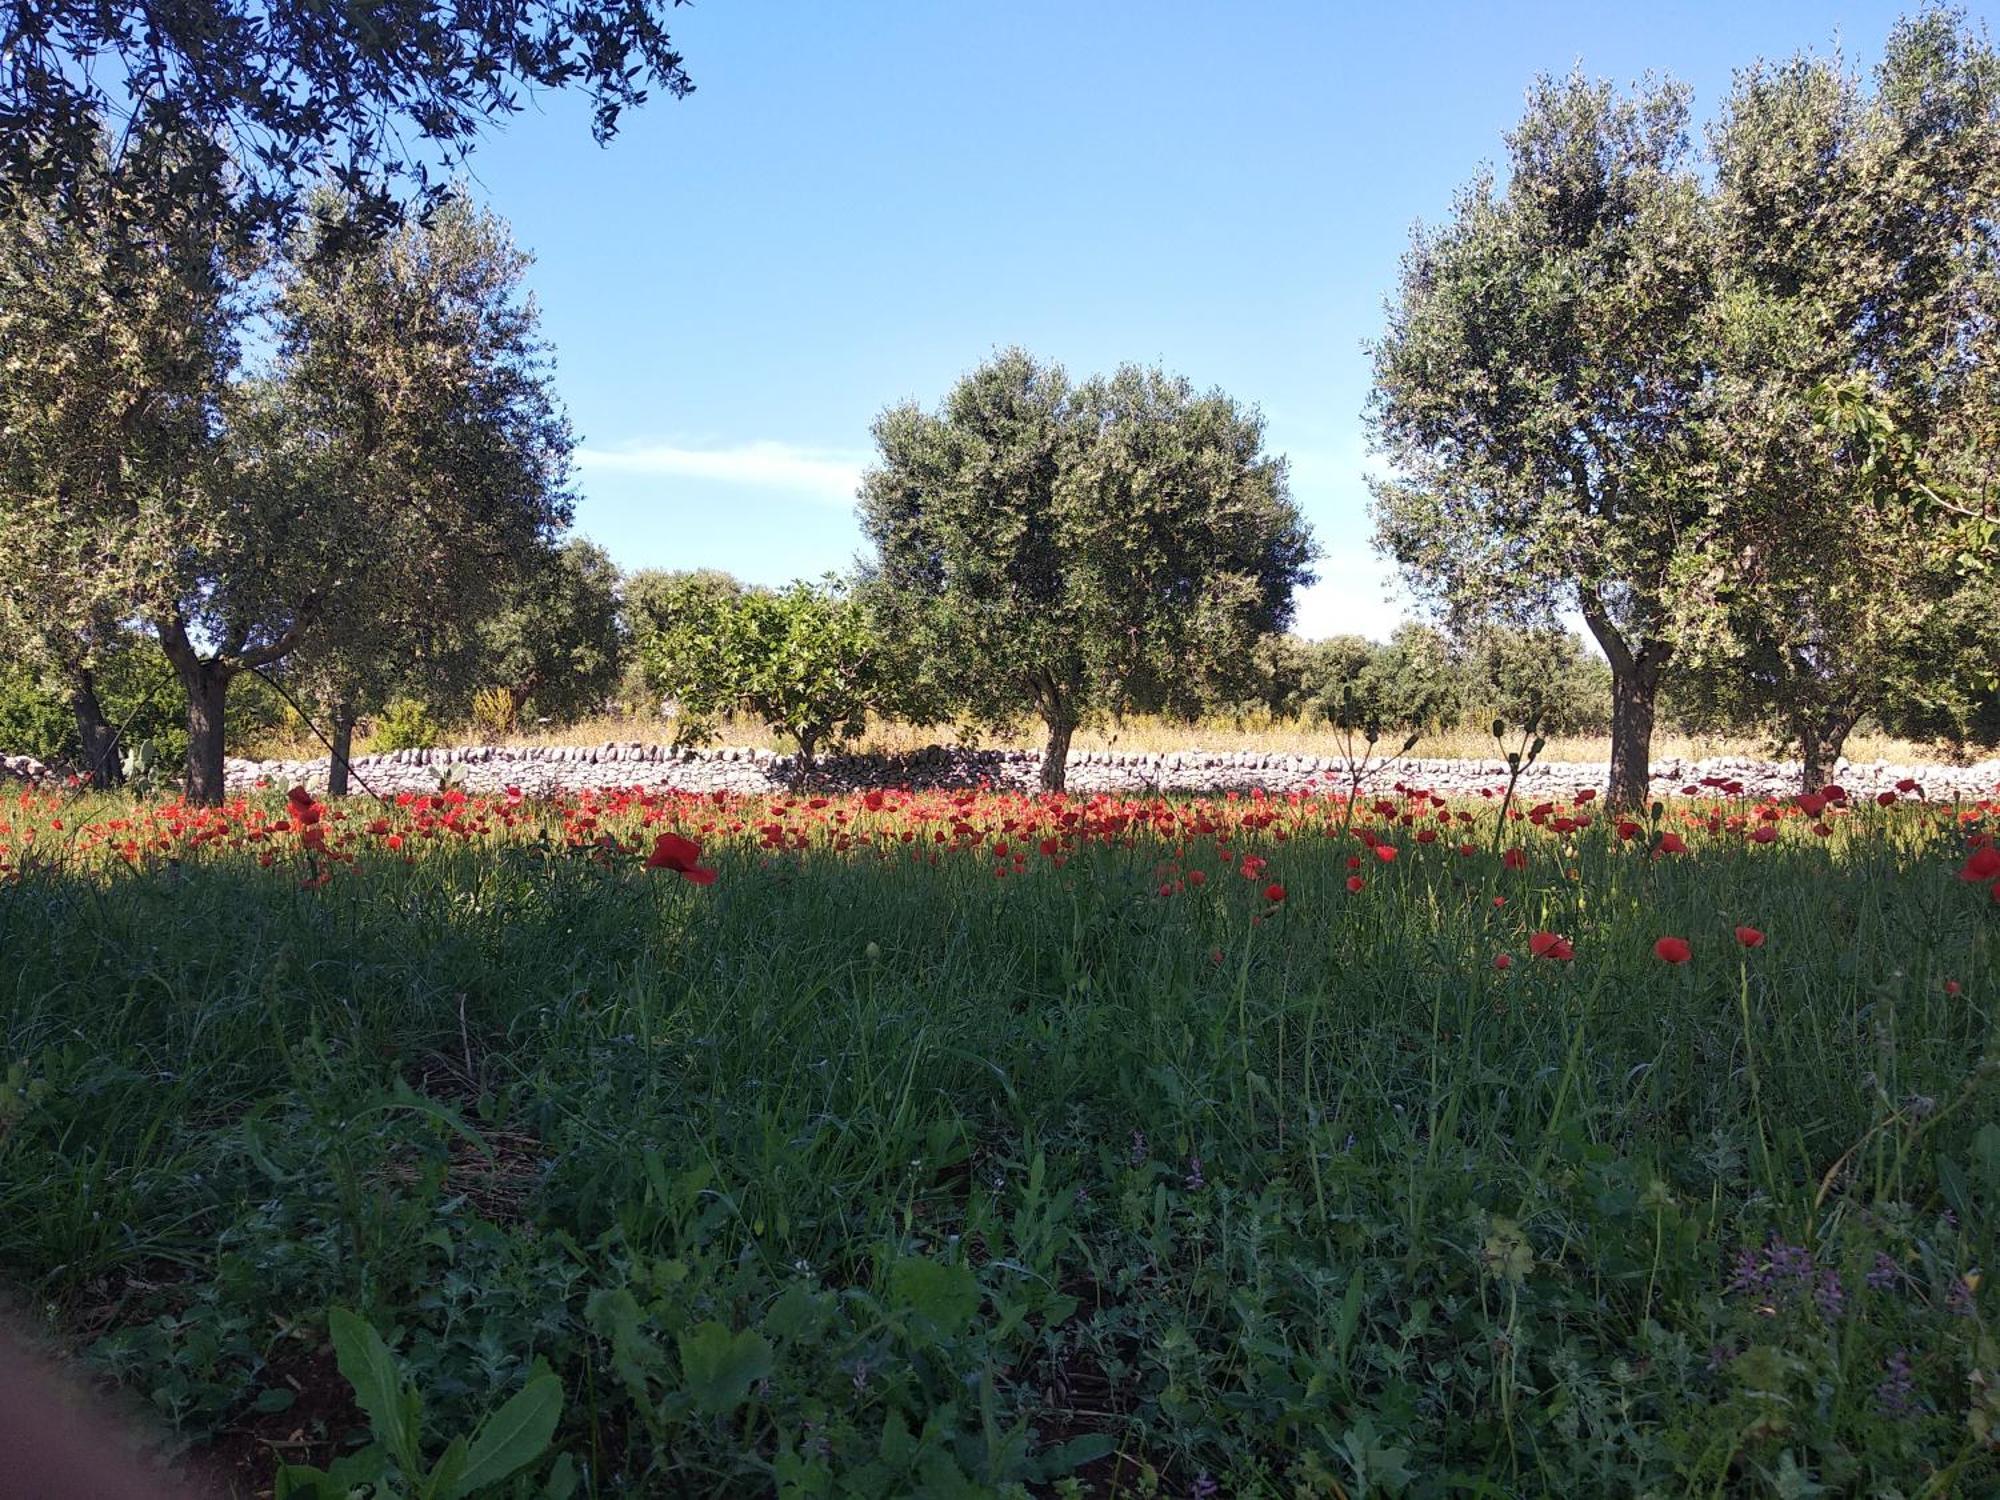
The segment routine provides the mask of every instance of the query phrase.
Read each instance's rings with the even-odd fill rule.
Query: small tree
[[[934,414],[908,404],[885,411],[874,426],[880,459],[862,481],[861,522],[877,554],[867,582],[872,599],[920,691],[992,723],[1033,711],[1047,727],[1042,785],[1060,790],[1072,733],[1086,719],[1129,710],[1189,712],[1254,684],[1255,642],[1289,623],[1294,588],[1309,580],[1313,544],[1288,492],[1283,461],[1263,453],[1262,417],[1219,392],[1199,393],[1184,379],[1132,366],[1081,385],[1016,349],[989,360],[957,385]]]
[[[531,703],[539,716],[566,723],[600,710],[616,688],[623,670],[625,645],[619,597],[620,573],[606,551],[584,539],[574,538],[557,546],[540,548],[530,554],[516,586],[507,594],[502,607],[481,625],[477,645],[480,675],[506,691],[512,715],[517,719]]]
[[[738,709],[757,715],[769,728],[796,740],[801,773],[811,771],[824,744],[858,738],[870,714],[884,707],[892,692],[883,652],[862,601],[831,576],[818,586],[799,582],[782,591],[754,590],[728,595],[687,584],[684,595],[706,594],[701,620],[676,610],[669,629],[656,631],[646,645],[648,678],[678,702],[677,739],[711,739],[717,718]]]

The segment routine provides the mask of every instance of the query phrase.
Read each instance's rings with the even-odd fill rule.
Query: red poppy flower
[[[1733,930],[1738,943],[1747,948],[1755,948],[1764,945],[1766,935],[1760,930],[1747,925],[1739,925]]]
[[[693,883],[704,886],[713,884],[717,877],[716,870],[698,865],[701,851],[699,844],[680,835],[669,832],[658,835],[652,852],[646,860],[646,869],[671,869]]]
[[[1776,841],[1777,835],[1776,825],[1769,823],[1761,823],[1750,833],[1749,837],[1752,841],[1762,844],[1768,844]]]
[[[1944,994],[1954,997],[1962,993],[1962,988],[1960,982],[1954,979],[1946,979],[1943,984]]]
[[[1373,847],[1373,851],[1378,859],[1383,862],[1392,862],[1397,856],[1397,847],[1387,842],[1378,842]]]
[[[1973,851],[1959,872],[1959,879],[1969,882],[1982,882],[2000,878],[2000,846],[1990,845]]]
[[[1528,860],[1524,849],[1516,847],[1507,849],[1503,853],[1503,865],[1510,869],[1524,869]]]
[[[1893,806],[1898,802],[1897,793],[1886,790],[1877,795],[1876,800],[1878,805],[1886,808]]]
[[[1691,948],[1687,941],[1681,938],[1672,936],[1663,936],[1656,941],[1653,948],[1655,955],[1664,962],[1676,965],[1688,962],[1691,957]]]
[[[1286,897],[1286,889],[1282,884],[1274,882],[1266,886],[1264,893],[1266,900],[1273,903],[1279,903],[1284,901]]]
[[[1513,961],[1508,953],[1502,952],[1495,956],[1493,963],[1496,970],[1504,971],[1511,968]]]
[[[1573,957],[1573,944],[1567,939],[1551,931],[1536,931],[1530,935],[1528,943],[1531,954],[1536,957],[1559,961],[1567,961]]]
[[[1364,889],[1366,882],[1360,875],[1353,875],[1348,877],[1346,884],[1348,890],[1353,893],[1358,893]]]
[[[1664,854],[1678,854],[1687,852],[1687,845],[1676,833],[1668,832],[1662,835],[1657,852]]]
[[[1920,790],[1920,783],[1911,778],[1903,778],[1896,783],[1896,791],[1903,793],[1914,793]]]
[[[885,801],[885,795],[880,789],[868,791],[863,798],[864,805],[868,811],[879,811],[883,808]]]
[[[1621,840],[1629,841],[1637,837],[1642,831],[1642,825],[1634,821],[1627,819],[1619,822],[1616,826],[1616,833]]]

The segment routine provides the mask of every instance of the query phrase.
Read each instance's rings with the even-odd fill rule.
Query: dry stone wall
[[[587,747],[476,747],[402,751],[354,758],[355,792],[431,792],[448,783],[476,793],[516,787],[530,795],[641,786],[657,790],[753,793],[785,790],[794,783],[794,758],[759,749],[682,750],[640,743],[613,743]],[[1276,794],[1346,784],[1342,764],[1332,758],[1251,752],[1181,752],[1160,754],[1081,750],[1068,759],[1068,786],[1073,793],[1214,793],[1260,789]],[[1030,751],[935,747],[902,756],[857,756],[826,759],[812,781],[823,788],[975,786],[1028,790],[1037,786],[1039,755]],[[2000,789],[2000,759],[1963,767],[1840,762],[1835,777],[1854,796],[1868,795],[1914,779],[1931,799],[1980,798]],[[1655,794],[1668,796],[1707,780],[1739,782],[1750,795],[1787,795],[1798,788],[1797,764],[1738,757],[1699,761],[1665,760],[1654,765]],[[1401,782],[1446,794],[1472,794],[1505,784],[1508,769],[1502,760],[1411,760],[1371,780],[1372,787]],[[226,784],[247,791],[260,783],[325,787],[329,762],[323,758],[301,761],[227,761]],[[1548,762],[1531,766],[1523,775],[1520,794],[1534,800],[1605,785],[1609,768],[1602,762]]]
[[[352,763],[356,793],[434,792],[447,783],[471,792],[501,792],[510,786],[535,796],[641,786],[657,791],[767,793],[791,788],[796,768],[793,758],[758,749],[683,750],[635,742],[583,747],[466,747],[358,756]],[[1345,772],[1338,760],[1301,755],[1189,751],[1161,754],[1082,750],[1068,757],[1068,782],[1072,793],[1216,793],[1260,789],[1275,794],[1345,785]],[[935,747],[902,756],[857,756],[826,759],[812,782],[831,790],[885,786],[977,786],[1031,791],[1038,783],[1039,755],[1030,751]],[[2000,758],[1963,767],[1840,762],[1835,777],[1854,796],[1870,795],[1913,779],[1931,800],[1979,799],[2000,792]],[[1666,760],[1654,764],[1654,792],[1663,797],[1705,782],[1737,782],[1750,795],[1787,795],[1799,786],[1797,764],[1742,757],[1696,761]],[[1472,794],[1505,785],[1507,770],[1503,760],[1410,760],[1370,780],[1375,789],[1399,782],[1447,794]],[[299,784],[318,790],[327,783],[328,760],[226,761],[225,783],[233,791]],[[1546,762],[1529,767],[1519,792],[1532,801],[1604,786],[1609,768],[1602,762]],[[26,756],[0,756],[0,781],[39,783],[60,780],[60,772]]]

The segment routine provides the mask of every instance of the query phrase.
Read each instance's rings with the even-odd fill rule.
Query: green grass
[[[1792,822],[1770,847],[1696,829],[1690,854],[1653,860],[1603,827],[1529,837],[1527,869],[1501,868],[1485,811],[1473,857],[1407,840],[1392,864],[1298,812],[1223,837],[1271,866],[1244,882],[1205,838],[1108,831],[997,880],[987,848],[1014,801],[941,860],[766,849],[717,829],[709,889],[541,834],[539,815],[510,834],[426,842],[413,862],[372,849],[310,891],[290,849],[271,870],[223,847],[149,862],[32,858],[0,892],[0,1010],[10,1071],[0,1098],[0,1269],[194,1450],[215,1439],[245,1474],[276,1462],[256,1439],[301,1428],[322,1463],[367,1424],[324,1377],[329,1308],[358,1309],[423,1394],[432,1453],[548,1366],[566,1396],[554,1446],[582,1494],[1973,1495],[2000,1490],[1992,1283],[2000,1209],[1999,906],[1955,875],[1966,835],[1917,810],[1861,810],[1821,840]],[[1572,962],[1530,959],[1525,934],[1544,927],[1575,938]],[[1692,941],[1685,967],[1653,957],[1662,933]],[[1162,897],[1161,883],[1199,867],[1208,883]],[[1738,922],[1769,934],[1756,952],[1734,942]]]

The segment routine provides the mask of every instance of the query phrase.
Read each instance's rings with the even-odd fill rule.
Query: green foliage
[[[423,1401],[416,1387],[404,1381],[394,1356],[370,1322],[338,1306],[329,1312],[328,1323],[340,1370],[369,1420],[375,1445],[338,1459],[324,1471],[303,1465],[280,1464],[276,1484],[277,1500],[348,1500],[358,1487],[372,1486],[375,1493],[417,1500],[462,1500],[491,1490],[545,1454],[564,1406],[561,1383],[544,1370],[480,1423],[470,1439],[454,1437],[434,1464],[424,1465]],[[576,1484],[573,1463],[564,1455],[542,1493],[553,1498],[569,1494]]]
[[[444,729],[421,700],[401,698],[392,700],[370,722],[368,749],[376,754],[400,750],[433,748],[443,742]]]
[[[703,743],[712,735],[714,715],[730,706],[731,685],[721,682],[715,672],[714,654],[719,622],[729,617],[746,592],[744,585],[726,572],[705,569],[688,571],[642,570],[626,577],[622,595],[625,626],[633,645],[643,690],[653,708],[671,699],[675,744]]]
[[[153,642],[139,636],[125,634],[98,644],[92,680],[102,710],[125,750],[150,743],[158,760],[173,767],[185,757],[187,741],[183,697],[171,668]],[[0,666],[0,752],[29,754],[50,764],[80,765],[82,758],[74,712],[60,683],[19,663]]]
[[[1293,589],[1310,579],[1311,540],[1290,499],[1283,461],[1263,453],[1263,419],[1220,392],[1198,393],[1185,379],[1133,366],[1078,384],[1019,350],[1007,350],[962,379],[933,414],[908,404],[883,412],[874,427],[880,459],[863,480],[862,523],[877,553],[868,581],[872,603],[921,693],[953,711],[996,724],[1033,711],[1050,729],[1043,781],[1060,787],[1069,735],[1085,718],[1134,710],[1185,712],[1256,689],[1255,645],[1289,623]]]
[[[1582,614],[1612,667],[1613,802],[1642,801],[1646,748],[1662,684],[1710,722],[1772,722],[1817,779],[1861,714],[1909,692],[1929,615],[1967,588],[2000,537],[1989,458],[2000,423],[2000,253],[1990,205],[2000,200],[2000,54],[1960,13],[1932,7],[1896,26],[1869,89],[1838,61],[1807,56],[1743,69],[1709,136],[1715,172],[1699,175],[1689,146],[1686,90],[1650,82],[1629,98],[1577,76],[1538,84],[1509,145],[1504,187],[1483,176],[1461,195],[1446,226],[1417,237],[1376,360],[1371,422],[1394,476],[1376,486],[1377,538],[1420,591],[1459,613],[1544,622],[1571,607]]]
[[[413,12],[392,23],[366,6],[289,1],[199,0],[164,18],[136,0],[103,4],[60,0],[21,10],[9,23],[9,66],[0,80],[0,104],[10,124],[0,150],[0,185],[12,192],[62,190],[89,175],[100,122],[109,121],[125,141],[126,171],[158,173],[152,189],[161,203],[191,200],[206,214],[235,221],[246,238],[290,221],[302,192],[330,178],[365,196],[371,226],[392,216],[396,196],[413,188],[426,208],[437,202],[436,165],[460,162],[488,123],[517,111],[521,95],[574,85],[590,100],[594,135],[602,143],[653,87],[683,98],[693,87],[663,24],[666,5],[650,1],[611,9],[564,0],[494,9],[469,7]]]
[[[44,685],[38,673],[12,663],[0,669],[0,745],[7,754],[27,754],[47,764],[75,763],[79,750],[75,720],[67,705]]]
[[[537,549],[521,562],[520,582],[507,594],[500,609],[479,626],[474,669],[509,693],[517,717],[526,708],[537,717],[562,724],[600,710],[617,686],[624,669],[625,642],[619,600],[620,573],[605,550],[579,537]]]
[[[862,602],[831,576],[818,586],[799,582],[782,591],[721,589],[698,575],[688,575],[654,595],[651,628],[642,648],[649,683],[674,701],[676,739],[697,742],[712,737],[716,717],[737,708],[758,716],[774,731],[797,740],[802,765],[810,767],[820,747],[830,740],[851,740],[863,731],[868,715],[892,699],[894,687],[875,628]]]
[[[1522,629],[1489,623],[1472,631],[1462,648],[1466,681],[1464,693],[1473,722],[1496,716],[1519,726],[1536,714],[1541,729],[1551,735],[1602,735],[1608,731],[1611,713],[1610,671],[1606,663],[1570,631],[1554,629]]]

